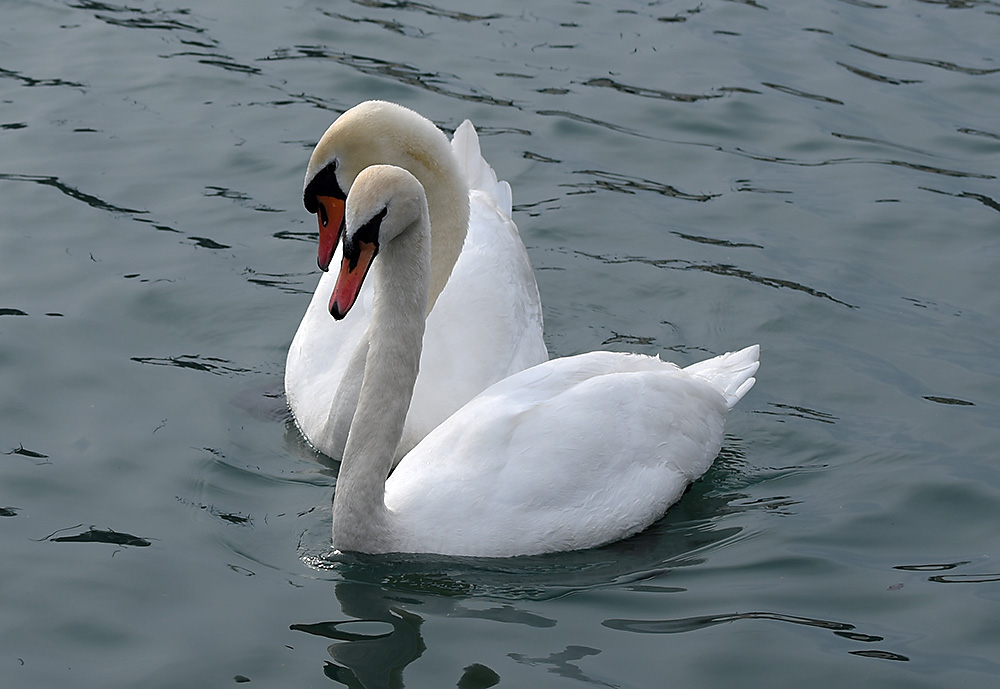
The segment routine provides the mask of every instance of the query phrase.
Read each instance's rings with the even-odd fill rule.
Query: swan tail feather
[[[759,366],[759,345],[753,345],[735,352],[731,352],[690,365],[684,369],[688,373],[704,380],[710,384],[722,394],[729,409],[733,408],[753,386],[756,381],[754,376]]]
[[[456,130],[452,142],[452,149],[459,164],[459,168],[470,189],[481,191],[492,196],[509,218],[512,211],[512,196],[509,184],[505,181],[498,181],[495,171],[482,156],[477,132],[469,120],[465,120]]]

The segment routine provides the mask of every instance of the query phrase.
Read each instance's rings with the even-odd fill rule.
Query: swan
[[[426,190],[431,228],[431,262],[427,320],[420,371],[396,456],[401,456],[468,400],[493,383],[549,358],[542,336],[542,313],[538,290],[527,252],[511,219],[511,192],[508,183],[499,180],[481,154],[476,131],[468,120],[458,127],[451,143],[436,125],[410,109],[384,101],[367,101],[348,110],[329,127],[312,152],[306,172],[303,197],[305,208],[319,217],[318,263],[325,272],[339,251],[344,201],[358,174],[372,164],[389,163],[409,170]],[[366,287],[351,315],[338,325],[330,316],[328,305],[336,274],[324,272],[289,348],[285,370],[286,399],[298,428],[314,448],[338,460],[342,455],[363,375],[366,331],[372,316],[372,291]]]
[[[346,318],[366,282],[374,286],[374,304],[360,396],[349,432],[333,499],[332,545],[337,551],[429,553],[462,556],[505,557],[590,548],[628,537],[653,523],[708,469],[721,447],[726,413],[754,385],[760,348],[756,345],[681,369],[656,357],[599,351],[546,361],[489,386],[438,426],[391,468],[420,364],[431,269],[428,207],[420,181],[401,168],[380,165],[367,168],[356,177],[347,199],[340,269],[329,305],[334,319]]]

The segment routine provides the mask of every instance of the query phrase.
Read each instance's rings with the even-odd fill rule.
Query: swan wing
[[[512,214],[512,195],[510,185],[505,181],[498,181],[496,173],[482,155],[477,133],[470,120],[466,120],[456,129],[452,142],[452,148],[462,173],[471,191],[478,191],[494,199],[499,211],[509,219]]]
[[[386,484],[385,503],[396,520],[402,550],[485,556],[507,556],[593,547],[634,534],[660,517],[711,464],[721,447],[727,406],[724,396],[708,382],[654,357],[596,352],[547,362],[513,376],[487,389],[431,433],[401,462]]]

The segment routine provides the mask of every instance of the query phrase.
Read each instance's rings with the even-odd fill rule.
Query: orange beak
[[[318,266],[324,272],[328,271],[337,243],[342,233],[344,221],[345,201],[334,197],[326,196],[317,196],[318,210],[319,233]]]
[[[377,252],[377,245],[373,243],[360,242],[358,246],[358,253],[353,260],[345,256],[342,261],[340,272],[329,303],[329,310],[332,316],[338,320],[343,319],[354,304],[356,300],[368,271]]]

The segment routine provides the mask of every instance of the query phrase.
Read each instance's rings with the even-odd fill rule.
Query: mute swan
[[[332,546],[339,551],[434,553],[448,555],[502,557],[589,548],[633,535],[657,520],[710,465],[720,449],[726,412],[754,385],[758,354],[756,345],[681,369],[654,356],[598,352],[551,360],[515,374],[487,388],[427,435],[389,474],[417,375],[430,275],[428,207],[420,183],[404,169],[373,165],[359,174],[348,196],[340,273],[330,301],[331,314],[340,320],[350,311],[370,269],[375,296],[362,388],[341,464],[333,502]]]
[[[386,163],[404,167],[420,180],[426,192],[431,226],[431,268],[427,323],[420,369],[397,455],[401,456],[432,429],[490,384],[549,358],[542,337],[542,314],[538,290],[528,255],[511,218],[511,192],[481,156],[477,134],[468,120],[456,130],[452,143],[431,121],[400,105],[371,100],[348,110],[331,125],[312,152],[305,178],[304,203],[308,211],[318,214],[320,235],[318,261],[325,272],[339,246],[344,201],[359,172],[371,164]],[[341,457],[360,389],[364,363],[363,343],[372,313],[371,288],[365,289],[357,306],[344,323],[335,324],[327,307],[336,275],[324,272],[289,349],[285,369],[286,399],[300,430],[315,448],[336,459]]]

